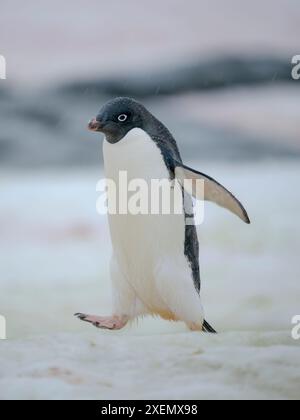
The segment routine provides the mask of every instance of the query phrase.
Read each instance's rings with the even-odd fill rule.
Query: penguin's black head
[[[152,116],[143,105],[130,98],[116,98],[106,103],[100,110],[97,116],[89,122],[88,128],[92,131],[104,133],[108,142],[112,143],[116,143],[122,139],[132,128],[144,128],[146,123]]]

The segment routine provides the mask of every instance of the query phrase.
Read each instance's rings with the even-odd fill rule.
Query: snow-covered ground
[[[97,196],[95,185],[102,171],[43,172],[0,175],[1,198],[0,211],[0,314],[6,315],[8,340],[0,342],[0,398],[296,398],[300,398],[300,343],[291,338],[291,318],[300,312],[300,225],[298,221],[299,203],[299,163],[263,162],[259,164],[232,165],[226,164],[199,168],[213,176],[232,190],[242,200],[253,222],[249,227],[222,209],[207,204],[205,222],[199,229],[201,252],[203,298],[207,319],[221,332],[217,337],[188,332],[183,325],[147,318],[117,333],[100,331],[75,319],[73,315],[77,311],[104,314],[110,312],[110,287],[108,273],[108,261],[111,249],[106,218],[97,214],[95,208]]]
[[[68,333],[51,335],[9,342],[1,345],[1,371],[0,386],[2,398],[47,399],[178,399],[237,399],[288,398],[299,399],[300,363],[300,355],[299,346],[291,340],[288,333],[228,333],[213,337],[195,333],[161,334],[146,334],[138,337],[135,333],[117,334],[99,332],[91,330],[80,333]]]

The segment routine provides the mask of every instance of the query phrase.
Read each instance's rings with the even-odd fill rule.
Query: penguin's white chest
[[[123,273],[139,295],[146,295],[148,300],[155,297],[154,280],[156,271],[164,262],[166,258],[182,258],[184,254],[184,235],[185,229],[184,214],[151,214],[151,206],[149,202],[148,214],[117,214],[109,214],[109,221],[112,241],[114,252]],[[169,180],[169,173],[160,150],[148,134],[141,129],[135,128],[128,133],[122,140],[115,144],[111,144],[104,140],[103,148],[105,172],[106,178],[115,182],[119,194],[120,180],[120,171],[126,178],[127,185],[133,180],[138,180],[148,187],[149,196],[150,198],[152,180]],[[108,194],[108,200],[113,199]],[[130,192],[127,199],[130,200]]]
[[[156,178],[169,178],[169,174],[160,151],[149,135],[141,129],[135,128],[128,132],[126,136],[116,144],[110,144],[105,138],[103,145],[105,172],[107,178],[111,178],[117,181],[120,171],[126,171],[129,179],[143,179],[148,182]]]

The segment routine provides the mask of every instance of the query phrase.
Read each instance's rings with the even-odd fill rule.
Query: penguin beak
[[[94,118],[90,120],[88,124],[88,129],[95,132],[101,131],[103,127],[103,123],[102,125],[101,122],[98,121]]]

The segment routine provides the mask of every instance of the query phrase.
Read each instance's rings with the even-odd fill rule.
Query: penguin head
[[[131,129],[138,128],[144,129],[146,123],[152,116],[142,104],[130,98],[116,98],[106,103],[100,110],[97,116],[90,121],[88,126],[89,130],[103,133],[108,141],[113,144],[119,142]]]

